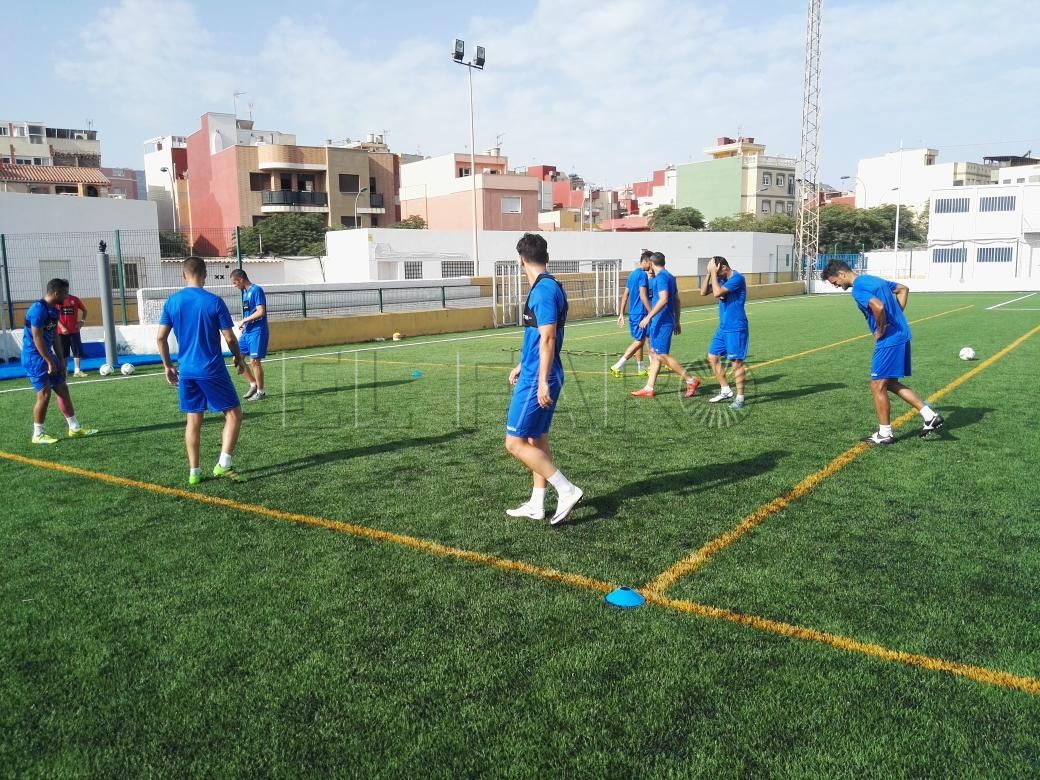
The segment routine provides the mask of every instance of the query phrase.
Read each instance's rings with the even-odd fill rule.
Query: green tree
[[[427,229],[427,224],[421,215],[412,215],[401,221],[392,224],[387,227],[394,229]]]
[[[678,231],[694,231],[703,229],[705,225],[704,217],[700,211],[691,207],[685,207],[677,209],[668,205],[662,205],[652,210],[649,215],[649,227],[651,231],[673,232]]]
[[[182,234],[172,231],[159,231],[160,253],[161,257],[186,257],[191,254],[187,240]]]
[[[241,248],[243,255],[260,255],[262,246],[262,253],[276,255],[298,255],[312,253],[307,251],[320,244],[322,248],[320,254],[324,254],[324,237],[326,226],[324,218],[316,214],[300,214],[286,213],[277,214],[267,218],[254,227],[245,227],[241,229]]]
[[[867,209],[858,209],[847,205],[833,204],[820,208],[820,243],[821,251],[832,253],[847,253],[865,251],[893,246],[895,226],[895,205],[884,205]],[[921,243],[924,237],[913,209],[900,207],[900,246],[913,246]]]
[[[708,230],[716,232],[750,232],[756,230],[758,219],[755,214],[749,213],[742,213],[729,216],[715,218],[708,223]]]
[[[784,234],[794,234],[796,230],[796,220],[794,216],[784,213],[777,213],[765,217],[759,218],[755,228],[756,232],[762,232]]]

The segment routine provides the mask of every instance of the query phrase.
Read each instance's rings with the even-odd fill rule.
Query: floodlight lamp
[[[485,48],[482,46],[476,46],[476,55],[474,59],[474,66],[481,69],[484,67],[486,59],[485,56]]]
[[[464,57],[465,45],[463,39],[455,39],[453,58],[457,63],[462,63]]]

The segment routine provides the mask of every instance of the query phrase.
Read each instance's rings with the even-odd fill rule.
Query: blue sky
[[[548,163],[611,187],[647,177],[652,169],[699,159],[716,136],[742,131],[768,145],[767,154],[798,155],[806,4],[800,0],[730,3],[702,0],[569,0],[506,3],[416,2],[223,0],[219,2],[128,0],[20,3],[6,18],[26,34],[7,37],[8,63],[21,63],[5,80],[3,116],[81,128],[89,117],[102,140],[105,165],[141,167],[142,141],[155,135],[191,133],[206,110],[231,111],[233,91],[246,91],[238,104],[243,117],[252,105],[258,128],[295,132],[302,144],[387,131],[393,149],[432,155],[469,149],[466,72],[449,61],[454,36],[488,47],[488,69],[475,75],[478,151],[491,147],[499,135],[512,165]],[[1040,17],[1013,0],[825,0],[822,165],[826,182],[855,171],[856,160],[905,146],[936,145],[943,160],[974,159],[993,153],[1040,152],[1040,110],[1035,99],[1040,72],[1034,44],[1040,39]],[[41,31],[52,46],[40,47]]]

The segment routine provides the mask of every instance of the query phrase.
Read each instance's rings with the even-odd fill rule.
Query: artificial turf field
[[[751,334],[749,406],[742,414],[707,406],[713,380],[687,403],[666,374],[653,401],[627,397],[643,380],[604,377],[604,366],[628,341],[612,320],[571,323],[564,342],[567,381],[551,434],[557,463],[588,496],[560,528],[503,514],[529,494],[529,479],[502,449],[508,373],[521,337],[515,329],[298,352],[267,363],[268,400],[248,406],[235,462],[250,482],[207,481],[189,490],[176,395],[156,373],[71,383],[79,418],[102,433],[44,448],[29,444],[31,396],[24,381],[0,383],[0,471],[4,508],[0,525],[0,774],[7,776],[302,776],[1036,777],[1040,772],[1040,438],[1040,303],[1009,293],[910,295],[915,389],[948,419],[943,435],[920,440],[918,416],[897,428],[897,444],[877,450],[856,444],[876,427],[867,387],[871,341],[849,296],[798,297],[748,306]],[[712,308],[687,309],[673,352],[708,378],[701,359],[717,320]],[[607,607],[602,593],[621,583],[645,590],[649,603],[631,612]],[[218,454],[219,420],[203,427],[203,462],[209,468]],[[977,349],[974,363],[956,358],[965,344]],[[65,427],[52,407],[49,431]]]

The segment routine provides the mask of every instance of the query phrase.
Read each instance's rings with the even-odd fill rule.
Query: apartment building
[[[74,129],[49,127],[45,123],[16,120],[0,120],[0,162],[27,165],[45,165],[98,168],[101,161],[101,147],[94,129]]]
[[[983,163],[963,161],[943,163],[939,161],[939,151],[931,148],[901,150],[859,161],[854,182],[857,207],[872,207],[885,204],[899,204],[921,210],[928,202],[934,190],[952,187],[985,185],[995,182],[997,167]]]
[[[101,167],[101,171],[110,182],[110,188],[109,193],[111,197],[133,200],[146,200],[145,178],[143,170],[124,168]]]
[[[496,148],[485,154],[474,155],[477,172],[471,171],[471,155],[459,153],[448,154],[402,165],[400,169],[400,205],[402,218],[419,215],[431,230],[471,230],[474,220],[472,191],[475,183],[477,228],[481,230],[537,230],[542,189],[540,180],[532,176],[510,172],[507,159]]]
[[[84,197],[108,197],[111,183],[98,168],[90,168],[70,166],[59,166],[47,164],[14,164],[0,162],[0,192],[33,194],[68,195]]]
[[[328,227],[377,227],[389,216],[391,222],[399,218],[395,198],[400,167],[397,157],[387,150],[371,150],[358,146],[325,144],[320,146],[298,145],[294,134],[256,129],[252,120],[237,119],[234,115],[213,112],[202,115],[199,129],[186,138],[186,191],[188,225],[196,239],[196,251],[225,254],[233,248],[228,245],[229,230],[238,226],[253,226],[278,213],[307,213],[319,215]]]
[[[145,140],[144,166],[145,192],[146,199],[156,203],[160,230],[170,231],[188,227],[188,191],[187,137],[178,135],[166,135]]]
[[[795,158],[765,156],[766,145],[755,142],[754,137],[719,137],[715,145],[704,150],[711,159],[676,166],[675,208],[693,207],[701,211],[706,220],[743,213],[753,213],[762,216],[779,213],[794,214],[796,209],[796,197]]]

